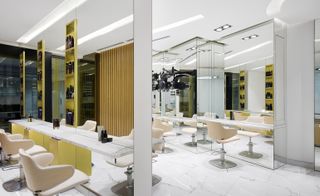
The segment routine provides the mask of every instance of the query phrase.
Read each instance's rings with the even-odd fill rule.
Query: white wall
[[[287,154],[290,164],[290,160],[302,161],[309,163],[313,163],[314,159],[314,132],[313,128],[314,108],[314,44],[314,22],[309,22],[288,27],[287,36],[287,113],[287,148]]]
[[[263,71],[248,71],[248,86],[247,90],[248,110],[250,111],[259,112],[265,108],[265,72]]]

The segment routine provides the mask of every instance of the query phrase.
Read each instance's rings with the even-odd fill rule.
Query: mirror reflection
[[[320,103],[320,54],[320,19],[319,19],[315,21],[315,73],[314,77],[315,81],[315,169],[319,171],[320,171]]]

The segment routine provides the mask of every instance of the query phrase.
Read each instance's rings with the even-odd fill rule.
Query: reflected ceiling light
[[[251,70],[258,70],[264,68],[265,68],[265,66],[261,66],[259,67],[254,68]]]
[[[248,40],[253,39],[259,37],[259,35],[255,34],[245,37],[244,37],[241,39],[245,41]]]
[[[223,69],[226,70],[227,70],[242,66],[252,63],[258,61],[262,60],[266,60],[273,57],[273,55],[265,57],[259,59],[253,60],[239,64],[234,65],[226,67],[226,68]]]
[[[315,42],[320,42],[320,39],[316,39]]]
[[[268,45],[272,43],[272,41],[269,41],[265,42],[250,48],[239,52],[228,56],[224,58],[224,60],[228,60],[240,55],[256,50],[264,46]]]
[[[26,44],[27,43],[41,33],[58,21],[73,10],[81,5],[88,0],[65,0],[61,3],[55,8],[47,15],[17,40],[17,42]]]
[[[224,25],[223,25],[215,29],[214,30],[214,31],[219,32],[223,31],[232,27],[232,25],[226,24]]]
[[[104,35],[113,31],[117,29],[133,22],[133,15],[130,15],[126,17],[111,24],[98,30],[87,35],[83,37],[78,39],[78,46],[88,41],[100,36]],[[57,48],[57,50],[65,50],[65,45],[61,46],[62,47]]]
[[[210,76],[200,76],[196,78],[199,80],[210,80],[213,78]]]
[[[194,59],[186,63],[184,64],[186,65],[190,65],[196,62],[198,60]]]
[[[204,16],[200,14],[201,15],[197,15],[180,21],[172,23],[172,24],[167,25],[157,28],[153,30],[153,34],[154,34],[165,31],[181,26],[187,24],[204,18]]]

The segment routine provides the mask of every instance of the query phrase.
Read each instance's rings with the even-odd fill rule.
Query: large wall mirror
[[[315,81],[315,170],[316,170],[320,171],[320,19],[319,19],[315,21],[315,73],[314,77]]]

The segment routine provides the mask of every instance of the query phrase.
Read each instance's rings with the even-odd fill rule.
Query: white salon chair
[[[239,140],[239,137],[237,137],[237,130],[232,128],[226,128],[222,126],[222,124],[215,122],[207,122],[208,132],[209,137],[216,141],[218,143],[222,145],[220,153],[220,159],[216,159],[209,161],[209,163],[221,169],[226,169],[235,167],[237,164],[228,160],[225,159],[226,152],[223,146],[227,143],[233,142]]]
[[[50,196],[61,193],[74,188],[79,185],[87,183],[89,180],[88,176],[82,172],[78,170],[73,168],[73,166],[69,165],[62,165],[46,166],[49,164],[42,164],[39,160],[47,159],[40,156],[39,154],[40,158],[36,159],[25,152],[24,150],[20,149],[19,154],[20,154],[21,160],[24,169],[27,185],[27,187],[32,191],[34,195],[41,196]]]
[[[20,177],[6,182],[4,183],[3,184],[4,189],[8,191],[8,192],[12,192],[20,190],[24,188],[25,186],[24,179],[24,175],[22,171],[21,165],[11,166],[13,161],[17,162],[20,158],[19,153],[19,149],[25,149],[28,154],[33,155],[46,152],[46,149],[41,146],[36,145],[35,146],[33,141],[29,139],[22,139],[22,136],[16,136],[16,138],[13,138],[3,133],[0,133],[0,140],[2,147],[3,151],[8,158],[8,166],[2,168],[3,171],[14,169],[20,169]]]
[[[163,133],[162,137],[163,135],[162,153],[164,153],[164,154],[173,152],[173,149],[166,147],[166,139],[167,137],[176,136],[176,134],[172,131],[173,129],[173,125],[172,125],[167,122],[163,122],[159,119],[154,119],[152,128],[160,129],[164,132]]]
[[[96,130],[97,123],[96,121],[88,120],[81,126],[76,127],[79,129],[81,129],[95,132]]]
[[[12,140],[17,139],[23,139],[23,135],[19,134],[12,134],[5,132],[5,130],[4,129],[0,129],[0,133],[5,134]],[[2,167],[6,165],[5,157],[3,152],[2,150],[1,141],[0,143],[0,167]]]
[[[191,140],[192,138],[191,142],[188,142],[183,145],[185,145],[191,147],[197,147],[196,135],[197,133],[197,121],[196,120],[192,121],[187,121],[183,123],[189,127],[183,127],[181,130],[183,133],[191,135]]]
[[[252,138],[255,137],[260,136],[260,132],[259,134],[260,129],[255,128],[250,126],[237,126],[242,130],[238,130],[238,134],[241,135],[245,136],[249,138],[248,147],[248,151],[243,151],[238,154],[240,155],[248,158],[257,159],[261,158],[263,155],[260,153],[253,152],[253,145]],[[259,123],[264,123],[264,118],[260,116],[249,116],[246,121],[246,122]]]

